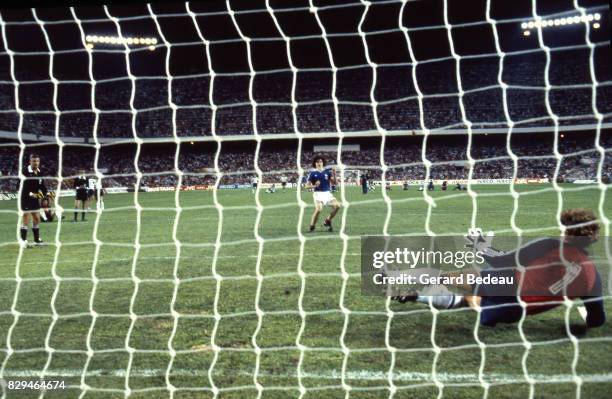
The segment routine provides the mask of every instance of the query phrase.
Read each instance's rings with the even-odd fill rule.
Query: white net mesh
[[[57,192],[56,226],[41,229],[48,246],[35,250],[15,245],[15,217],[21,226],[21,215],[11,201],[0,203],[2,249],[8,252],[2,261],[1,358],[0,379],[66,379],[72,396],[110,395],[246,397],[448,397],[539,396],[604,397],[612,380],[612,365],[605,355],[612,333],[608,326],[586,337],[573,333],[577,305],[569,300],[539,324],[526,318],[498,333],[482,329],[471,311],[397,306],[393,301],[360,296],[359,241],[362,234],[449,235],[484,225],[498,234],[525,236],[563,232],[560,215],[566,207],[588,205],[597,212],[604,236],[609,236],[608,202],[610,90],[609,39],[598,33],[606,29],[608,6],[593,2],[559,6],[533,1],[518,13],[490,0],[467,7],[456,1],[305,1],[298,4],[268,0],[259,3],[219,2],[55,10],[1,11],[0,24],[3,38],[0,125],[1,192],[6,196],[25,180],[26,156],[39,151],[52,172],[46,186]],[[316,143],[337,148],[328,158],[338,172],[338,201],[343,205],[332,234],[307,234],[312,195],[300,186],[308,172]],[[109,206],[92,211],[88,226],[77,223],[70,184],[83,166],[107,189]],[[381,187],[364,199],[359,183],[363,175]],[[264,189],[288,181],[288,188],[269,197]],[[19,38],[37,36],[42,47],[26,46]],[[612,275],[605,275],[606,309]],[[432,179],[435,191],[415,189]],[[456,183],[467,186],[467,194],[450,190]],[[572,23],[573,33],[553,33]],[[448,192],[440,194],[441,181],[449,182]],[[3,398],[14,394],[2,384]],[[360,151],[343,149],[357,142]],[[600,260],[610,262],[609,248]]]

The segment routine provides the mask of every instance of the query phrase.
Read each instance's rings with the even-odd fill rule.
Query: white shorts
[[[313,191],[313,196],[315,203],[317,202],[321,202],[324,206],[329,204],[335,200],[334,196],[328,191],[315,191],[314,193]]]

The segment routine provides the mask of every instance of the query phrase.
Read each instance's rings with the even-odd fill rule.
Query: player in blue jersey
[[[310,172],[307,181],[306,188],[314,188],[313,196],[315,204],[315,209],[310,222],[309,231],[314,231],[319,216],[324,206],[329,205],[333,208],[323,223],[323,227],[329,232],[333,231],[332,224],[332,220],[338,212],[341,206],[331,193],[331,185],[336,183],[336,178],[335,171],[331,168],[325,168],[325,162],[324,158],[320,156],[316,156],[312,163],[314,170]]]

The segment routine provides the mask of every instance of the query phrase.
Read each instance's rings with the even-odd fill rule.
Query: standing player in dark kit
[[[368,192],[368,178],[367,174],[364,173],[361,177],[361,181],[362,191],[363,194],[367,194]]]
[[[25,178],[22,182],[20,190],[20,211],[23,212],[22,223],[20,230],[21,245],[27,246],[27,235],[30,218],[32,221],[32,230],[34,237],[34,241],[36,245],[40,245],[44,242],[40,238],[40,232],[39,228],[40,220],[40,204],[39,199],[42,193],[43,197],[47,195],[47,191],[43,179],[41,178],[42,174],[40,170],[40,157],[35,154],[31,154],[29,161],[29,165],[24,169],[23,174]]]
[[[85,222],[85,210],[86,202],[88,198],[87,185],[87,179],[85,175],[85,171],[81,169],[80,171],[80,175],[74,179],[73,187],[76,193],[75,202],[75,207],[74,218],[73,222],[77,222],[77,216],[80,211],[81,215],[81,220]]]

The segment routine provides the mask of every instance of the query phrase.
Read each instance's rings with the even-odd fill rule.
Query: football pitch
[[[475,186],[476,200],[464,191],[430,191],[431,202],[413,187],[407,192],[395,187],[384,196],[380,189],[363,195],[358,187],[347,188],[344,197],[350,203],[334,221],[334,232],[306,233],[312,209],[312,193],[301,193],[306,206],[301,208],[294,188],[269,194],[261,189],[258,202],[251,190],[218,190],[217,207],[212,191],[106,195],[103,213],[88,213],[86,222],[71,223],[73,197],[61,198],[67,216],[61,223],[41,224],[41,234],[48,246],[20,250],[16,242],[18,224],[15,201],[0,201],[0,361],[5,379],[33,379],[44,370],[47,380],[66,380],[67,390],[45,393],[45,397],[121,398],[127,393],[137,398],[204,398],[279,398],[343,398],[390,398],[437,398],[440,392],[448,398],[482,398],[486,390],[489,398],[557,397],[609,398],[612,387],[612,322],[585,333],[578,328],[583,322],[576,307],[563,307],[527,319],[521,324],[478,327],[476,313],[468,309],[433,311],[424,305],[389,303],[383,298],[362,296],[360,274],[360,235],[387,234],[465,234],[475,216],[475,226],[507,236],[517,227],[529,236],[558,235],[556,216],[560,200],[563,208],[588,207],[600,214],[600,200],[608,219],[612,216],[611,192],[603,194],[598,186],[562,185],[560,195],[552,185],[514,186],[518,193],[515,200],[508,185]],[[8,397],[39,397],[39,393],[10,393]],[[607,315],[612,314],[612,299],[606,296]],[[606,294],[610,276],[602,273]]]

